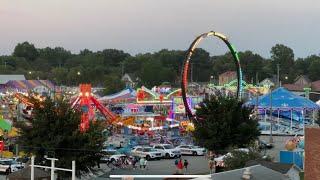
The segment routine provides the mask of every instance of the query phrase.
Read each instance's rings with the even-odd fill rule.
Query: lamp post
[[[77,73],[79,82],[77,83],[80,83],[80,78],[81,72],[79,70]]]
[[[29,78],[32,79],[32,71],[29,71],[28,74],[29,74]]]

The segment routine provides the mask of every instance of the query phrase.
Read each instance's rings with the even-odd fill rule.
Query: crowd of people
[[[139,168],[141,170],[147,170],[149,169],[148,165],[148,161],[146,158],[140,157],[142,158],[131,156],[123,156],[118,159],[114,161],[108,163],[108,166],[112,169],[120,168],[121,169],[132,169],[134,170]],[[179,158],[174,160],[174,164],[176,168],[176,170],[173,174],[180,174],[180,175],[189,173],[188,172],[188,168],[190,165],[188,160],[186,159],[182,159],[181,157]],[[207,152],[209,153],[205,156],[208,160],[208,167],[210,171],[211,174],[216,172],[220,172],[220,165],[215,160],[216,155],[212,152]]]

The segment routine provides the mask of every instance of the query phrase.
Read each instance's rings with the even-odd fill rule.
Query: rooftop
[[[24,75],[20,75],[12,74],[10,75],[0,75],[0,84],[6,84],[8,81],[13,80],[26,80]]]

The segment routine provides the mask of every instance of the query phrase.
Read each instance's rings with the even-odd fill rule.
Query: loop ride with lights
[[[231,53],[235,63],[237,72],[237,90],[236,95],[239,100],[241,98],[242,88],[242,73],[240,64],[240,60],[237,52],[234,47],[228,40],[226,36],[220,33],[212,31],[209,32],[205,33],[204,33],[197,37],[192,43],[187,51],[186,58],[185,57],[182,73],[182,81],[181,83],[182,97],[184,104],[186,112],[186,114],[190,119],[194,119],[197,120],[197,117],[193,114],[190,106],[188,105],[187,96],[188,77],[189,67],[192,55],[193,55],[195,50],[200,42],[205,38],[210,36],[214,36],[217,37],[225,43],[229,49]]]

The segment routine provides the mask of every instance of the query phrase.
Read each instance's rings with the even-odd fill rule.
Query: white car
[[[105,163],[116,161],[122,157],[124,157],[127,155],[119,153],[115,150],[104,149],[103,151],[102,149],[102,153],[105,155],[101,158],[101,162],[107,162]]]
[[[0,162],[0,172],[4,172],[4,173],[8,174],[12,172],[18,171],[19,169],[14,165],[12,160],[8,159],[1,159]]]
[[[148,159],[146,160],[155,159],[159,159],[157,160],[161,159],[162,155],[161,152],[157,151],[157,150],[150,147],[143,147],[137,146],[139,147],[135,147],[131,152],[131,153],[133,156],[137,156],[141,158],[143,158],[141,157]]]
[[[158,150],[163,155],[164,155],[165,158],[176,158],[181,157],[181,153],[179,149],[177,148],[176,148],[170,144],[155,144],[153,147],[153,148]]]
[[[205,151],[206,152],[205,148],[197,147],[199,146],[187,145],[181,145],[176,148],[180,149],[181,153],[181,154],[186,155],[195,155],[193,156],[202,155],[200,156],[204,155]]]

